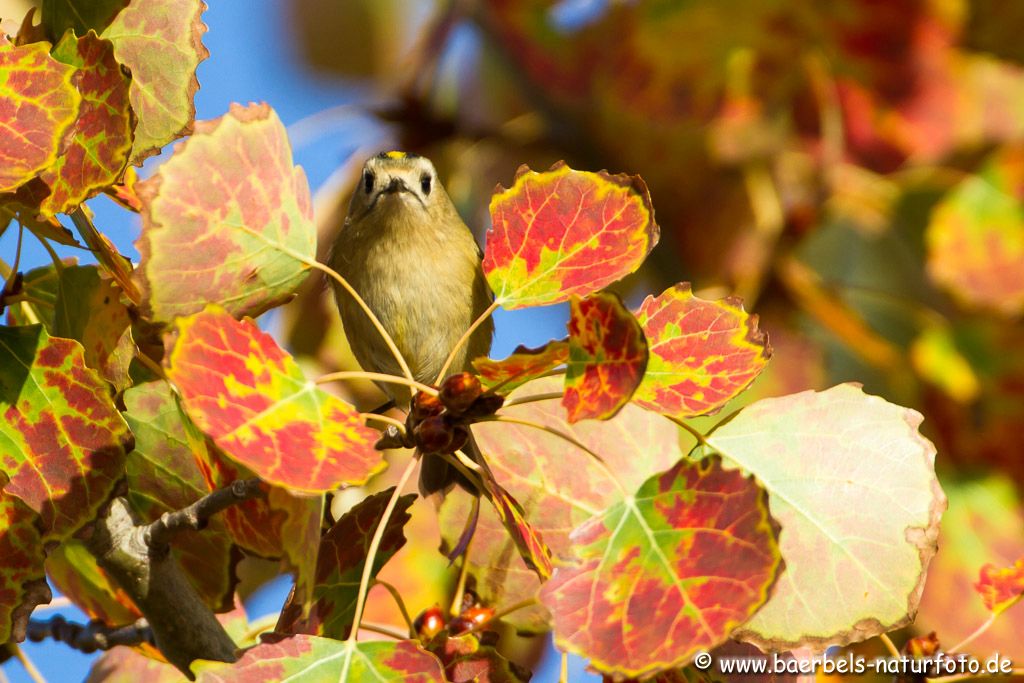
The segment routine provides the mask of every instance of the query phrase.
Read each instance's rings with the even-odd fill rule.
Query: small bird
[[[494,298],[482,271],[480,249],[438,178],[433,164],[423,156],[395,151],[379,153],[365,162],[359,183],[351,199],[347,217],[331,251],[330,264],[357,291],[393,339],[416,380],[432,386],[453,347],[480,314],[490,306]],[[402,376],[402,372],[385,341],[347,290],[335,283],[334,290],[346,335],[358,363],[367,371]],[[478,327],[455,356],[448,373],[470,370],[470,360],[490,352],[494,324],[490,318]],[[424,460],[420,486],[428,493],[443,488],[453,480],[443,459],[433,458]],[[399,407],[407,407],[412,393],[406,387],[390,383],[378,384]]]

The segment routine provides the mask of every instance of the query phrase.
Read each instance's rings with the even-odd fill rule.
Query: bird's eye
[[[432,179],[430,175],[423,175],[421,178],[421,189],[424,195],[429,195],[431,190],[431,185]]]
[[[373,173],[369,171],[365,171],[363,175],[363,184],[365,192],[368,194],[373,190],[374,182],[375,178]]]

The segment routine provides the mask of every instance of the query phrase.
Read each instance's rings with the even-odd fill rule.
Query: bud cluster
[[[469,425],[480,418],[493,414],[502,406],[504,398],[495,394],[486,392],[476,376],[466,371],[450,376],[445,380],[436,396],[419,391],[413,397],[406,425],[407,433],[412,435],[413,442],[423,454],[442,453],[451,453],[464,447],[469,437]]]

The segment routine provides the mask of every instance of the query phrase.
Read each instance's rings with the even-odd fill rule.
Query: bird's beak
[[[408,192],[410,191],[408,187],[401,178],[393,177],[385,188],[381,190],[381,194],[388,194],[402,192]]]

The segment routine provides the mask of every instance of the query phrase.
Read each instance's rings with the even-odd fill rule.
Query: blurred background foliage
[[[680,280],[708,299],[737,293],[760,318],[776,353],[767,370],[740,402],[857,380],[871,392],[924,413],[924,431],[939,447],[937,465],[950,505],[914,632],[937,631],[943,643],[956,643],[984,622],[988,614],[970,588],[982,564],[1008,565],[1024,554],[1024,204],[1024,3],[1016,0],[280,0],[260,9],[239,0],[215,0],[207,14],[212,65],[200,67],[199,116],[210,119],[227,109],[206,99],[220,86],[234,98],[266,99],[283,114],[300,161],[309,167],[309,153],[347,159],[332,173],[313,171],[322,258],[333,240],[364,157],[395,147],[431,157],[453,199],[481,242],[488,225],[488,203],[496,183],[510,184],[520,163],[541,171],[562,158],[576,168],[641,174],[649,186],[663,237],[642,271],[619,284],[619,293],[632,305]],[[278,335],[314,374],[353,364],[323,281],[311,278],[296,301],[275,315]],[[446,576],[433,514],[415,514],[409,544],[381,575],[401,588],[414,611],[445,598],[438,585],[424,593],[425,578]],[[254,69],[268,81],[283,77],[266,62],[246,63],[255,54],[277,55],[285,42],[301,67],[345,94],[296,102],[261,91]],[[515,344],[560,336],[565,310],[555,309],[542,318],[499,317],[495,356],[505,356]],[[969,650],[983,657],[997,651],[1024,663],[1024,608],[1007,611]],[[372,620],[393,621],[385,599],[370,604]],[[6,18],[24,14],[23,0],[2,0]],[[373,386],[353,398],[365,405],[376,399]],[[231,89],[231,73],[248,86],[243,95]],[[244,16],[263,11],[280,13],[270,18]]]
[[[641,174],[650,187],[663,239],[644,270],[619,289],[634,306],[646,294],[686,279],[706,298],[736,293],[758,314],[776,352],[768,371],[742,400],[859,380],[872,392],[924,412],[926,433],[938,445],[940,474],[951,500],[916,629],[955,643],[987,618],[981,603],[965,597],[983,562],[1007,565],[1024,554],[1019,490],[1024,481],[1024,181],[1024,4],[1013,0],[497,0],[410,3],[403,0],[295,0],[290,7],[298,45],[311,67],[366,84],[357,109],[384,124],[382,136],[360,152],[395,146],[432,157],[462,213],[482,240],[495,181],[508,184],[520,163],[542,170],[561,158],[574,167]],[[310,323],[333,320],[314,285],[285,325],[292,344],[326,365],[335,365],[333,334]],[[1024,612],[1008,612],[972,649],[982,655],[998,650],[1024,661]],[[356,154],[320,199],[323,236],[337,229],[363,153]]]

